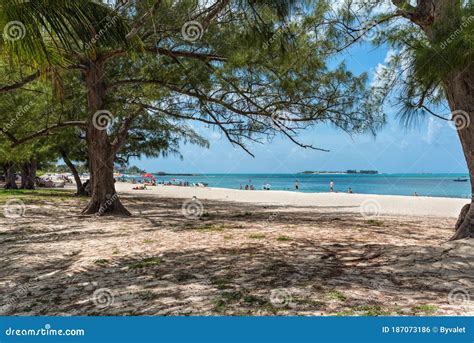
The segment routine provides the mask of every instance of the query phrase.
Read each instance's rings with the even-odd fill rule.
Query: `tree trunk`
[[[15,163],[9,162],[4,165],[5,175],[5,182],[6,182],[4,186],[5,189],[17,189],[15,171],[14,164]]]
[[[35,189],[36,179],[37,162],[35,158],[30,161],[22,164],[21,167],[21,184],[20,188],[23,189]]]
[[[130,213],[122,204],[115,190],[113,171],[115,156],[114,146],[110,143],[106,128],[108,121],[112,119],[107,115],[104,108],[105,88],[103,81],[103,68],[101,64],[90,61],[90,65],[84,75],[87,90],[89,115],[87,126],[86,136],[89,156],[91,180],[91,199],[89,203],[82,213],[89,214],[103,215],[107,214],[130,215]]]
[[[63,160],[67,166],[68,166],[72,173],[75,180],[76,186],[77,192],[76,190],[76,195],[81,196],[85,196],[86,194],[83,184],[81,180],[78,172],[75,166],[69,158],[64,150],[61,150],[61,155]]]
[[[457,130],[460,139],[470,176],[471,192],[471,203],[469,207],[465,206],[462,210],[456,226],[456,233],[451,239],[474,238],[474,208],[473,204],[474,184],[474,64],[460,72],[450,76],[444,83],[449,105],[453,115],[453,122]]]

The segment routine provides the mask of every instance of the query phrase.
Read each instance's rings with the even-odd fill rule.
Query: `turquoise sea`
[[[267,184],[271,185],[271,190],[294,190],[296,177],[299,179],[299,192],[328,192],[330,180],[334,180],[336,192],[346,192],[350,186],[354,193],[396,195],[412,195],[416,192],[420,196],[463,198],[471,198],[471,182],[454,182],[458,178],[468,178],[468,174],[379,174],[375,175],[359,174],[202,174],[190,176],[170,175],[155,175],[159,182],[172,182],[186,181],[190,183],[206,183],[210,187],[239,189],[241,185],[254,185],[255,189],[262,189],[263,185]]]

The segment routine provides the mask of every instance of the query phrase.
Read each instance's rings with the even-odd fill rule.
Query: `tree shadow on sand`
[[[1,314],[10,315],[312,315],[465,314],[473,309],[450,304],[449,294],[454,290],[473,290],[473,240],[444,243],[437,232],[418,229],[419,219],[381,218],[371,221],[351,213],[286,208],[211,201],[205,201],[205,211],[200,219],[184,218],[181,212],[182,199],[169,199],[134,198],[124,201],[135,215],[130,218],[93,218],[80,216],[73,210],[75,220],[67,219],[68,204],[57,205],[57,216],[51,217],[43,211],[33,209],[9,230],[0,230],[0,257],[9,262],[1,267],[0,290],[2,295]],[[154,234],[162,240],[132,251],[125,247],[119,252],[112,252],[115,239],[132,239],[138,235],[146,237]],[[84,252],[86,246],[101,241],[106,242],[109,252]]]

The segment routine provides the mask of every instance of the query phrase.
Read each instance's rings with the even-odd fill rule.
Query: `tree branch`
[[[10,85],[4,86],[0,88],[0,94],[8,92],[22,87],[26,84],[33,81],[39,77],[40,76],[40,72],[38,71],[33,74],[32,74],[20,81],[16,83]]]
[[[197,59],[203,61],[226,61],[227,58],[218,55],[194,52],[190,51],[170,50],[158,47],[146,47],[142,50],[149,53],[155,53],[161,55],[177,58],[178,57],[183,57]],[[105,61],[114,57],[126,55],[127,51],[121,49],[109,53],[104,55],[101,59]]]
[[[13,143],[10,147],[16,147],[38,137],[45,135],[51,131],[59,128],[68,127],[85,127],[87,122],[81,121],[70,121],[56,124],[45,128],[27,136],[17,140],[14,136],[3,129],[4,128],[0,129]]]
[[[118,151],[124,143],[126,139],[129,130],[133,122],[133,121],[140,113],[144,109],[143,106],[136,111],[130,115],[125,118],[122,123],[121,127],[120,127],[114,140],[112,143],[112,149],[117,153]]]

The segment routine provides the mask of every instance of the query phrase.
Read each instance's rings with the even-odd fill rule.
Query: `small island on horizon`
[[[361,171],[353,170],[348,170],[344,171],[304,171],[297,174],[371,174],[371,175],[380,173],[376,170],[359,170]]]

